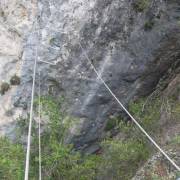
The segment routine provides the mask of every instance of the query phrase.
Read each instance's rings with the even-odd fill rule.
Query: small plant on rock
[[[20,83],[20,77],[16,75],[15,75],[11,77],[10,81],[11,85],[19,85]]]
[[[9,83],[5,82],[4,81],[1,85],[0,90],[0,94],[2,95],[6,94],[4,93],[7,92],[10,88],[10,87]]]

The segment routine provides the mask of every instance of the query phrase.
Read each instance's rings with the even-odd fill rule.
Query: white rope
[[[99,74],[95,67],[92,63],[86,52],[83,48],[80,42],[79,41],[79,46],[80,46],[86,58],[92,67],[98,78],[99,79],[100,79],[102,83],[103,83],[106,88],[117,102],[127,114],[137,126],[142,132],[154,145],[166,158],[178,171],[180,171],[180,167],[167,155],[164,151],[151,137],[143,128],[137,121],[130,113],[120,101],[112,91],[106,83]]]
[[[41,62],[55,66],[57,63],[56,62],[54,63],[48,62],[43,60],[39,60],[39,62]]]
[[[34,62],[33,77],[33,82],[31,96],[31,101],[30,112],[29,127],[28,131],[27,146],[26,158],[25,169],[25,175],[24,180],[28,180],[29,170],[29,164],[30,154],[31,138],[32,126],[33,112],[34,96],[35,85],[36,75],[37,59],[38,54],[37,49],[37,45],[36,47],[35,58]]]
[[[41,171],[42,173],[41,162],[41,81],[40,76],[41,78],[40,70],[39,73],[39,99],[38,114],[39,114],[38,121],[38,132],[39,146],[39,180],[41,180],[42,175]]]

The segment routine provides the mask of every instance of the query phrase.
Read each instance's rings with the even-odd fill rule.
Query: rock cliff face
[[[10,78],[15,74],[20,76],[21,72],[22,59],[23,49],[23,40],[25,36],[29,33],[36,13],[36,8],[34,3],[30,1],[10,0],[2,0],[0,3],[0,61],[0,85],[4,82],[9,82]],[[12,98],[16,93],[17,86],[13,86],[6,94],[0,97],[0,136],[5,134],[12,135],[12,130],[14,126],[14,122],[17,117],[22,114],[22,108],[14,108]]]
[[[106,121],[110,116],[121,113],[122,111],[102,84],[97,78],[91,66],[83,55],[85,51],[98,71],[113,91],[122,101],[126,106],[131,99],[147,95],[153,91],[160,79],[166,75],[171,70],[175,71],[179,65],[180,61],[180,2],[177,0],[143,0],[140,8],[140,1],[130,0],[71,0],[67,1],[63,0],[50,0],[28,1],[28,4],[13,0],[17,5],[13,14],[11,10],[12,17],[19,19],[19,24],[14,24],[13,18],[10,17],[10,10],[7,15],[5,10],[12,7],[6,8],[2,6],[4,19],[2,21],[3,29],[7,23],[17,29],[19,36],[17,42],[20,42],[20,50],[13,49],[11,46],[18,48],[18,43],[14,45],[10,42],[11,53],[19,53],[15,55],[16,59],[22,59],[21,74],[21,84],[18,88],[14,97],[14,102],[15,106],[24,108],[28,105],[31,91],[33,68],[36,45],[38,48],[38,59],[57,64],[55,66],[38,62],[38,71],[41,71],[41,78],[43,94],[51,93],[56,96],[64,96],[68,111],[73,115],[81,118],[81,122],[80,126],[81,130],[80,134],[72,134],[72,140],[75,144],[77,148],[84,148],[95,142],[101,137]],[[80,48],[79,43],[81,43],[83,49]],[[8,61],[9,55],[4,60]],[[6,1],[6,5],[11,4]]]

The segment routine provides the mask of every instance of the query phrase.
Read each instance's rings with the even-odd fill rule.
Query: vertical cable
[[[36,43],[35,52],[34,66],[33,71],[33,82],[32,87],[31,98],[30,111],[29,126],[28,130],[27,145],[26,157],[25,164],[25,171],[24,180],[28,180],[29,178],[29,169],[30,155],[31,141],[32,125],[33,118],[34,98],[35,85],[36,77],[37,62],[38,56],[38,47]],[[36,29],[37,27],[37,19],[36,21]],[[38,1],[37,2],[38,4]],[[38,8],[37,9],[38,11]],[[39,36],[39,33],[38,34]]]
[[[38,110],[38,131],[39,145],[39,180],[41,180],[42,175],[41,172],[42,174],[41,161],[41,81],[40,83],[41,78],[40,80],[41,76],[40,71],[39,72],[39,101],[38,105],[39,103]]]
[[[29,123],[28,133],[27,144],[26,160],[25,169],[25,176],[24,180],[28,180],[29,170],[29,166],[30,154],[31,138],[32,128],[33,112],[34,96],[35,85],[36,77],[37,60],[37,45],[36,47],[35,58],[34,62],[33,77],[33,82],[31,96],[30,114]]]

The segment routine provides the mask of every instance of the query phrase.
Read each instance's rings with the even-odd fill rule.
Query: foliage
[[[133,123],[129,121],[130,122],[126,122],[123,120],[119,123],[118,128],[119,126],[119,130],[122,134],[123,132],[124,137],[127,139],[135,138],[133,139],[135,139],[139,137],[140,136],[139,131],[137,131],[136,127],[134,125],[134,123]]]
[[[65,138],[68,132],[68,128],[70,127],[74,120],[73,118],[69,118],[62,110],[61,105],[62,99],[57,99],[50,97],[41,97],[42,108],[42,119],[48,119],[45,126],[42,126],[43,130],[41,134],[42,162],[42,171],[43,179],[48,180],[60,179],[65,180],[88,180],[108,178],[111,179],[129,179],[133,176],[135,172],[150,155],[149,148],[143,138],[139,138],[135,135],[136,131],[133,124],[124,122],[116,118],[112,121],[118,122],[122,132],[128,134],[125,140],[108,139],[103,141],[101,145],[102,147],[102,154],[98,155],[83,155],[79,152],[75,151],[72,145],[66,144],[66,140]],[[24,153],[22,145],[9,143],[1,145],[2,155],[7,152],[7,156],[3,156],[4,160],[0,163],[3,172],[0,177],[6,177],[6,179],[23,179],[23,169],[25,153]],[[38,179],[38,152],[37,125],[33,124],[32,136],[30,170],[30,179]],[[18,122],[18,135],[21,137],[28,133],[28,122],[27,118],[21,118]],[[131,104],[131,111],[142,116],[139,111],[142,104],[141,102]],[[11,161],[9,160],[12,154],[12,161],[7,165],[2,162]],[[11,172],[16,171],[17,175],[13,177]],[[4,152],[3,148],[7,148],[12,150]],[[37,99],[35,102],[35,107],[37,107]],[[0,139],[0,144],[3,142]],[[21,141],[17,141],[18,144]]]
[[[132,121],[128,121],[121,118],[114,118],[112,122],[110,119],[110,126],[108,123],[108,128],[106,127],[108,131],[119,127],[120,135],[122,140],[116,141],[118,140],[112,140],[105,142],[105,147],[103,143],[103,148],[105,152],[104,155],[107,158],[103,158],[103,163],[101,165],[107,174],[104,175],[104,177],[108,176],[109,179],[116,179],[118,176],[121,179],[131,179],[134,174],[140,165],[146,160],[147,160],[152,150],[152,149],[148,144],[146,138],[142,134],[136,127]],[[159,129],[160,110],[161,106],[161,99],[157,98],[151,101],[150,103],[145,101],[145,99],[141,99],[137,101],[129,103],[129,110],[140,124],[151,134],[157,132]]]
[[[62,113],[61,108],[61,104],[62,100],[61,98],[57,99],[50,97],[52,96],[49,96],[45,97],[41,97],[42,109],[42,116],[47,116],[49,120],[47,126],[46,125],[46,130],[45,132],[48,137],[52,136],[56,138],[59,142],[63,143],[65,135],[66,135],[68,128],[70,125],[71,119],[66,116],[65,113]]]
[[[21,116],[17,119],[15,132],[16,134],[16,143],[21,144],[22,141],[25,136],[27,136],[27,134],[29,126],[29,115],[26,116],[28,117],[21,117]],[[34,123],[32,123],[32,127],[31,138],[34,139],[37,134],[36,128]]]
[[[20,83],[20,77],[15,74],[15,75],[11,77],[10,81],[11,85],[19,85]]]
[[[0,90],[0,94],[2,95],[6,94],[4,93],[7,92],[10,88],[10,87],[9,83],[5,82],[4,81],[1,85]]]
[[[100,170],[104,169],[105,174],[101,174],[100,177],[107,177],[110,179],[117,179],[118,176],[121,179],[130,179],[136,171],[139,165],[141,165],[149,156],[154,150],[149,144],[146,137],[140,131],[134,124],[131,120],[128,121],[124,119],[120,118],[114,118],[112,122],[111,118],[107,124],[106,130],[111,132],[119,127],[119,133],[117,138],[122,140],[113,140],[107,141],[107,145],[103,146],[104,153],[103,154],[103,162],[100,166]],[[131,102],[129,105],[129,111],[148,133],[154,137],[154,134],[158,135],[162,132],[161,127],[160,120],[163,111],[163,118],[168,118],[168,120],[174,121],[169,123],[175,123],[179,118],[180,107],[177,99],[171,99],[171,97],[165,98],[161,97],[157,96],[151,96],[146,99],[141,99],[137,101]],[[178,146],[180,141],[179,135],[178,135],[172,139],[171,144]],[[131,159],[135,158],[135,161],[129,161],[127,157]],[[142,159],[138,159],[138,154],[140,154],[140,157],[144,157]],[[131,154],[131,150],[135,152],[134,154]],[[157,178],[154,175],[153,178]],[[133,145],[131,148],[131,143]]]
[[[141,12],[148,8],[149,4],[149,0],[136,0],[134,4],[134,8],[137,12]]]
[[[48,180],[52,180],[57,179],[72,180],[79,179],[86,180],[95,178],[97,166],[100,159],[98,156],[94,155],[87,156],[83,156],[78,152],[74,151],[73,146],[65,143],[65,138],[69,128],[73,120],[72,118],[67,117],[67,115],[61,111],[61,105],[62,99],[55,99],[51,97],[41,97],[42,108],[43,112],[42,111],[42,116],[48,116],[49,120],[44,129],[44,131],[41,135],[42,161],[42,169],[43,179]],[[38,140],[35,136],[32,146],[31,165],[31,172],[34,172],[30,175],[32,179],[37,179],[38,175],[38,150],[37,148]]]
[[[101,172],[100,176],[102,176],[111,179],[125,179],[123,180],[129,179],[133,176],[138,167],[149,157],[149,151],[147,147],[143,142],[136,140],[132,139],[128,139],[127,141],[112,140],[108,140],[103,142],[104,155],[103,162],[101,165]]]
[[[109,131],[113,129],[118,126],[119,122],[120,119],[115,117],[110,119],[109,119],[106,124],[105,129],[105,131]]]
[[[172,143],[176,145],[179,144],[180,146],[180,135],[178,135],[174,137],[171,142]]]
[[[147,105],[145,99],[141,99],[137,101],[131,102],[130,102],[129,106],[129,110],[130,112],[135,118],[143,127],[145,129],[149,132],[152,133],[157,132],[159,129],[160,110],[161,106],[161,101],[159,98],[155,98],[157,99],[152,100],[152,102],[148,104],[147,102]],[[124,133],[126,136],[127,137],[132,137],[134,133],[135,134],[138,134],[139,132],[134,125],[134,123],[130,120],[128,121],[124,119],[118,117],[116,118],[110,119],[107,123],[106,127],[105,128],[106,131],[109,131],[115,128],[119,128],[120,132]],[[174,109],[175,113],[177,110],[177,105]]]
[[[173,117],[176,121],[180,120],[180,112],[179,114],[180,110],[180,102],[175,102],[177,101],[172,100],[171,105],[171,109],[172,107],[171,112]]]
[[[102,158],[102,162],[98,171],[100,177],[111,179],[131,179],[138,168],[148,159],[152,149],[148,144],[146,140],[141,133],[131,121],[126,121],[121,118],[114,118],[109,120],[106,126],[105,130],[110,131],[118,127],[121,134],[121,140],[113,139],[105,140],[102,144],[103,153]],[[134,116],[140,118],[139,122],[150,132],[154,132],[154,127],[158,127],[158,122],[160,114],[159,110],[160,106],[160,102],[157,98],[153,103],[153,105],[149,105],[142,110],[143,105],[144,107],[145,99],[138,100],[140,101],[130,103],[129,109]],[[153,112],[151,115],[151,110]]]
[[[24,151],[22,146],[17,144],[14,144],[11,142],[6,138],[0,138],[0,179],[3,180],[18,180],[23,179],[24,173]]]
[[[179,177],[180,179],[180,172],[176,172],[176,179],[178,180]]]
[[[145,129],[149,132],[154,133],[155,131],[156,133],[159,128],[159,124],[158,122],[160,118],[160,113],[161,101],[158,97],[157,99],[150,101],[152,102],[146,105],[148,106],[145,106],[145,102],[146,103],[144,99],[138,100],[140,101],[132,102],[130,103],[129,108],[130,111],[135,117],[143,127]]]
[[[79,152],[74,152],[71,146],[67,146],[53,142],[50,143],[48,148],[46,148],[43,152],[43,156],[44,158],[42,162],[43,168],[44,179],[50,180],[57,179],[71,180],[80,179],[84,180],[87,179],[91,179],[95,178],[96,174],[97,165],[98,157],[94,155],[81,157],[83,156],[78,153]]]

